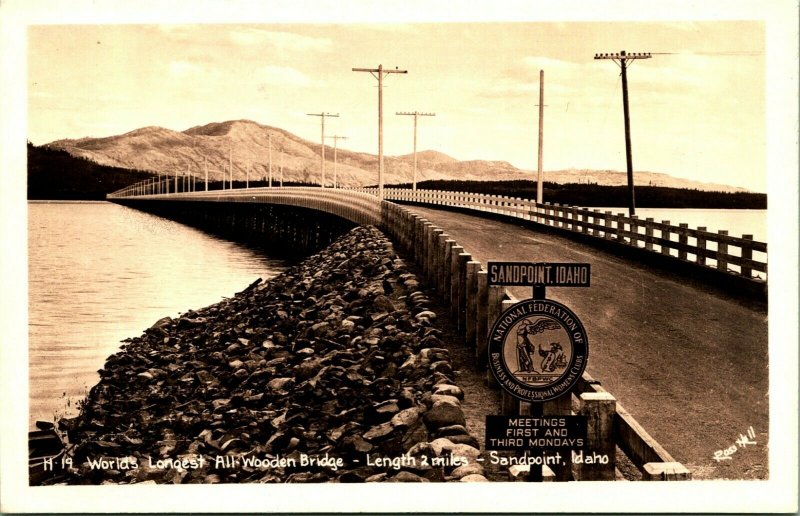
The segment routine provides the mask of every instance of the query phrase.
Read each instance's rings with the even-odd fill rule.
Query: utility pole
[[[406,74],[408,70],[401,70],[397,69],[391,70],[384,70],[381,64],[377,69],[361,68],[352,68],[352,71],[363,72],[368,72],[378,80],[378,126],[379,124],[378,137],[379,169],[378,188],[379,199],[383,199],[384,172],[383,155],[383,122],[382,109],[383,105],[382,86],[384,75],[394,73]]]
[[[537,204],[543,204],[543,126],[544,102],[544,71],[540,70],[539,106],[539,123],[538,146],[538,163],[537,186]]]
[[[272,153],[271,136],[271,132],[268,136],[268,152],[269,166],[268,170],[269,180],[268,185],[271,189],[272,185]]]
[[[608,59],[612,60],[620,66],[621,70],[625,135],[627,171],[629,199],[629,216],[635,216],[635,202],[633,172],[630,131],[629,109],[628,102],[627,75],[628,61],[633,61],[639,59],[647,59],[651,58],[651,53],[635,53],[627,54],[624,50],[617,54],[595,54],[594,59]]]
[[[230,147],[229,150],[229,189],[233,189],[233,181],[232,160],[232,147]]]
[[[334,140],[334,173],[333,188],[337,188],[337,146],[338,140],[343,139],[347,139],[347,136],[342,136],[335,135],[327,138]]]
[[[415,111],[413,112],[396,112],[396,115],[410,115],[414,117],[414,125],[413,148],[413,190],[416,191],[417,189],[417,120],[419,116],[435,116],[435,113],[424,113]]]
[[[308,113],[307,116],[317,116],[321,117],[321,187],[325,188],[325,121],[325,117],[339,117],[339,114],[332,114],[323,112],[321,113]]]

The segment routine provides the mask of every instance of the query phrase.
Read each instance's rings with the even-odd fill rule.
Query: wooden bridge
[[[163,184],[141,183],[108,195],[109,200],[134,207],[186,219],[204,214],[245,231],[266,233],[285,222],[264,222],[263,206],[325,213],[323,218],[306,211],[292,223],[306,228],[289,232],[321,248],[342,228],[323,228],[318,222],[328,220],[335,226],[369,224],[380,227],[398,247],[417,262],[424,277],[450,308],[453,320],[480,364],[485,361],[487,330],[504,307],[529,294],[521,289],[488,286],[484,264],[489,260],[592,262],[592,287],[589,293],[555,289],[550,296],[570,306],[584,320],[591,343],[589,368],[573,395],[547,404],[545,413],[591,412],[599,402],[613,422],[613,441],[648,479],[687,479],[695,468],[704,471],[727,467],[713,463],[715,449],[728,447],[729,434],[754,426],[766,441],[768,429],[768,379],[766,301],[767,245],[747,235],[738,237],[697,228],[581,208],[473,193],[386,189],[383,201],[376,196],[376,189],[326,189],[315,187],[260,188],[169,193]],[[504,396],[503,413],[526,413],[530,407]],[[766,464],[765,446],[751,461]],[[665,448],[681,452],[677,461]],[[625,409],[608,391],[625,400]]]

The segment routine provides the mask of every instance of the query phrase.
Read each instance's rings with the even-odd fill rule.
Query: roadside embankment
[[[414,481],[485,481],[477,439],[468,432],[461,404],[464,392],[455,385],[453,367],[428,299],[402,259],[397,256],[387,238],[373,227],[357,227],[327,248],[265,284],[254,284],[234,297],[204,309],[161,320],[141,336],[127,341],[120,352],[110,357],[100,372],[101,380],[86,397],[79,417],[58,423],[70,442],[67,454],[74,463],[59,481],[71,484]]]

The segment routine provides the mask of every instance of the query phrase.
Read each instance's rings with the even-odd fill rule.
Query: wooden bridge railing
[[[528,221],[595,238],[613,241],[705,267],[715,268],[720,271],[738,275],[756,281],[767,281],[767,243],[754,240],[752,235],[730,236],[727,231],[711,232],[704,227],[693,229],[682,223],[675,225],[667,220],[657,222],[651,218],[641,219],[623,214],[564,205],[545,203],[540,205],[532,200],[476,193],[429,190],[391,189],[383,189],[386,200],[401,202],[444,206],[494,214]],[[364,188],[351,191],[376,195],[378,189]]]
[[[373,195],[365,193],[309,187],[261,187],[257,188],[181,192],[179,193],[159,194],[147,193],[143,194],[129,193],[119,193],[109,194],[109,199],[134,197],[143,200],[164,200],[187,201],[265,203],[297,206],[333,214],[362,225],[380,225],[381,202]]]
[[[641,219],[620,213],[549,203],[538,204],[533,200],[467,192],[386,188],[384,192],[386,201],[446,206],[524,220],[597,239],[611,241],[706,268],[712,268],[757,282],[767,282],[767,244],[753,239],[752,235],[732,236],[726,231],[710,232],[705,227],[689,228],[686,223],[673,224],[667,220],[657,222],[651,218]],[[185,192],[169,193],[170,180],[157,183],[144,183],[130,186],[108,195],[110,199],[123,197],[222,200],[250,202],[270,202],[307,207],[343,216],[358,223],[379,224],[380,203],[376,197],[377,188],[345,189],[325,189],[314,187],[271,187]]]

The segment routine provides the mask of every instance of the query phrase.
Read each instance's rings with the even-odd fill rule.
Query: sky
[[[341,148],[377,154],[377,80],[367,73],[353,72],[352,67],[406,69],[408,74],[389,74],[384,81],[384,154],[409,154],[413,147],[413,118],[394,114],[399,111],[436,113],[418,120],[418,150],[433,149],[462,160],[476,159],[506,161],[522,169],[537,169],[539,71],[544,70],[544,169],[626,169],[620,68],[611,60],[593,60],[595,53],[652,52],[652,58],[629,62],[628,75],[633,169],[767,192],[765,98],[765,24],[757,21],[564,22],[248,24],[34,25],[28,28],[28,138],[37,145],[64,138],[112,136],[146,126],[160,126],[179,131],[213,122],[242,119],[282,128],[314,142],[320,141],[320,119],[307,113],[332,112],[340,117],[326,119],[326,135],[346,136]]]

